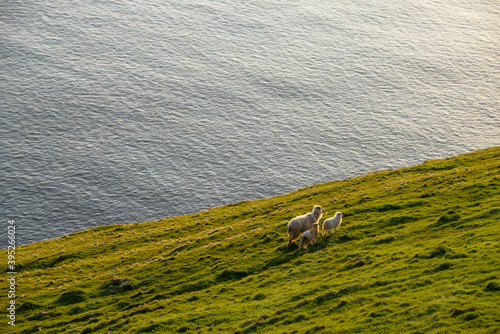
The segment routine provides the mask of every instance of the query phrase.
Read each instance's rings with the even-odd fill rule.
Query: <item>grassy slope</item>
[[[16,333],[44,332],[95,333],[179,332],[270,333],[356,333],[360,332],[411,333],[465,332],[492,333],[500,331],[500,242],[500,146],[453,158],[431,161],[409,168],[376,172],[350,179],[312,186],[269,199],[241,202],[189,215],[136,224],[103,226],[60,238],[21,247],[18,252],[23,268],[18,276],[17,320]],[[307,251],[286,250],[286,225],[291,218],[310,211],[315,203],[327,209],[324,218],[333,216],[337,210],[346,215],[339,231],[320,240]],[[0,293],[7,295],[5,280]],[[9,331],[5,318],[0,327]]]

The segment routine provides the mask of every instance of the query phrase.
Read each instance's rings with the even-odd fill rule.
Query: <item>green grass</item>
[[[8,318],[4,317],[1,332],[24,333],[41,332],[48,333],[258,333],[498,333],[500,329],[500,146],[446,159],[430,161],[410,168],[373,172],[359,177],[310,186],[281,196],[255,201],[245,201],[188,215],[135,224],[102,226],[51,240],[20,247],[16,254],[21,267],[17,276],[16,327],[7,326]],[[287,251],[286,225],[291,218],[310,211],[316,203],[326,208],[325,219],[340,211],[345,215],[339,231],[324,237],[306,251],[297,251],[297,244]],[[1,295],[7,296],[7,281],[3,279]]]

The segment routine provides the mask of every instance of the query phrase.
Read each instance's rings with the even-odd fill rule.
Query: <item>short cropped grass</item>
[[[311,186],[280,196],[254,201],[245,201],[188,215],[135,224],[102,226],[51,240],[20,247],[17,252],[20,263],[16,302],[16,328],[8,327],[6,316],[0,327],[7,333],[279,333],[498,333],[500,329],[500,148],[496,147],[442,160],[429,161],[413,167],[374,172],[358,177]],[[298,251],[296,243],[287,251],[286,225],[291,218],[310,211],[316,203],[327,209],[323,219],[341,211],[345,216],[339,231],[320,239],[306,251]],[[4,271],[1,295],[8,295]]]

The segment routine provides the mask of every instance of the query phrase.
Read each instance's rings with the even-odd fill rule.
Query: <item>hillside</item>
[[[188,215],[135,224],[103,226],[62,237],[17,248],[18,263],[16,310],[16,327],[8,326],[6,316],[0,326],[6,333],[184,333],[450,333],[498,333],[500,329],[500,146],[452,158],[430,161],[408,168],[374,172],[358,177],[311,186],[284,195],[262,200],[241,202]],[[296,244],[287,251],[286,225],[291,218],[311,211],[316,203],[327,209],[322,221],[340,211],[345,215],[340,230],[327,237],[320,237],[316,245],[299,252]],[[5,270],[2,274],[2,295],[7,296],[7,275]],[[3,307],[7,306],[6,298],[2,298]]]

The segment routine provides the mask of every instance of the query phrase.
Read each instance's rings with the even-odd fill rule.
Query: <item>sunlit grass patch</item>
[[[26,246],[20,248],[23,269],[18,275],[19,289],[16,332],[27,333],[35,331],[79,333],[209,333],[281,333],[285,332],[312,333],[406,332],[411,333],[456,332],[494,332],[500,330],[500,312],[498,306],[500,275],[499,236],[500,232],[500,148],[492,148],[453,158],[429,162],[409,168],[376,172],[350,179],[309,186],[284,195],[262,200],[241,202],[188,215],[135,224],[105,226]],[[291,218],[310,211],[316,203],[326,208],[325,219],[340,211],[345,215],[341,228],[326,237],[320,236],[316,243],[305,251],[298,251],[296,243],[287,251],[286,225]]]

